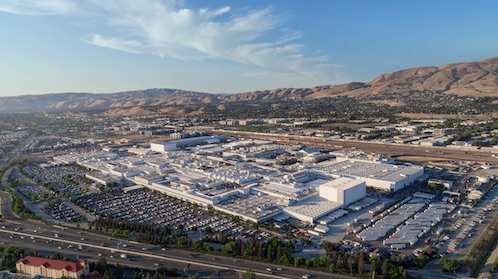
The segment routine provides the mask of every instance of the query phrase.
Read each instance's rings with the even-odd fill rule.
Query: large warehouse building
[[[319,186],[319,195],[299,202],[283,209],[285,213],[294,218],[311,223],[337,209],[346,207],[351,204],[366,197],[366,182],[355,179],[344,177],[340,177],[340,178],[329,181]]]
[[[380,189],[387,191],[397,191],[411,184],[424,173],[423,167],[415,166],[394,165],[376,162],[372,162],[357,160],[351,160],[347,160],[341,161],[322,167],[321,170],[330,174],[334,174],[346,177],[354,178],[365,182],[367,186]]]
[[[319,195],[324,198],[328,200],[333,201],[340,203],[344,207],[345,207],[365,197],[366,195],[366,182],[357,180],[345,177],[337,178],[319,186]]]
[[[199,136],[201,137],[196,137],[177,140],[170,141],[166,142],[160,142],[150,143],[150,150],[162,153],[170,151],[174,151],[180,148],[199,145],[206,144],[212,144],[220,142],[220,137],[214,136]]]

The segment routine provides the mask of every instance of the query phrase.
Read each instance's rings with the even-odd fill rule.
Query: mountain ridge
[[[158,88],[110,93],[57,93],[4,97],[0,97],[0,112],[25,111],[96,110],[116,110],[120,109],[156,107],[163,108],[174,106],[197,106],[216,105],[239,102],[272,102],[282,100],[310,100],[324,98],[344,97],[357,98],[375,95],[380,97],[395,94],[402,96],[414,92],[433,92],[463,96],[488,97],[498,97],[498,57],[492,57],[480,61],[452,63],[440,66],[429,66],[406,69],[390,73],[382,74],[368,82],[353,82],[336,85],[325,85],[306,88],[280,88],[232,94],[217,94],[198,92],[178,89]]]

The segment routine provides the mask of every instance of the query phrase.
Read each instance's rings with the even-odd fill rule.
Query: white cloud
[[[96,32],[92,35],[86,35],[84,40],[101,47],[110,48],[133,53],[143,53],[186,60],[191,59],[221,59],[249,65],[255,65],[277,73],[298,73],[306,77],[314,77],[335,71],[337,67],[330,63],[328,56],[309,56],[304,54],[304,46],[296,41],[302,38],[302,33],[297,31],[282,29],[283,18],[274,14],[270,8],[255,10],[240,14],[227,6],[216,9],[202,8],[198,10],[187,8],[183,1],[162,0],[94,0],[78,5],[76,0],[27,0],[0,0],[0,11],[28,15],[58,14],[63,15],[74,14],[82,20],[89,20],[82,15],[93,15],[93,20],[98,21],[104,31]]]
[[[0,11],[10,13],[24,15],[55,15],[68,14],[77,11],[77,6],[76,2],[63,0],[0,0]]]

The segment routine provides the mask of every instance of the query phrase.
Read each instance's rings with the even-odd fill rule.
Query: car
[[[154,267],[155,265],[156,267],[160,265],[158,263],[154,263]]]
[[[61,250],[63,248],[60,246],[58,246],[58,249]]]
[[[111,257],[109,258],[114,259],[114,256],[112,255],[109,256]]]
[[[302,276],[302,278],[306,278],[307,279],[311,278],[311,275],[310,274],[306,274]]]
[[[272,271],[272,269],[268,267],[267,266],[266,271]]]
[[[97,256],[102,257],[102,254],[100,253],[97,254],[99,255]]]
[[[145,251],[149,250],[145,247],[142,247],[143,252],[144,251]]]
[[[275,269],[278,271],[282,271],[282,268],[278,267]]]
[[[86,239],[82,237],[81,239],[82,241]]]

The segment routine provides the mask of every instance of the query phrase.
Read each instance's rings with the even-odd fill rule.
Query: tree
[[[23,250],[20,249],[20,248],[13,246],[8,246],[3,252],[5,256],[12,256],[19,257]]]
[[[63,257],[61,253],[57,252],[55,253],[49,258],[59,260],[63,259]]]
[[[245,279],[254,279],[256,278],[256,274],[250,269],[246,271]]]
[[[371,268],[370,269],[372,274],[374,274],[377,270],[378,262],[376,258],[372,258],[371,262],[370,260],[371,266]]]
[[[361,276],[363,274],[364,270],[364,258],[362,253],[361,253],[358,258],[358,272]]]
[[[319,259],[319,266],[324,267],[328,266],[329,262],[329,257],[325,255],[323,257],[322,255]]]
[[[100,257],[96,264],[95,268],[98,272],[102,273],[106,271],[107,270],[107,266],[106,259],[104,257]]]
[[[388,274],[389,269],[387,268],[389,268],[389,264],[387,260],[385,260],[382,265],[381,267],[381,271],[382,275],[387,276]]]
[[[354,260],[352,255],[350,255],[347,260],[347,264],[350,271],[350,275],[352,276],[353,264]]]
[[[335,273],[336,269],[334,262],[333,264],[332,262],[329,266],[329,272],[331,273]]]
[[[234,246],[234,242],[232,242],[234,241],[230,242],[222,246],[221,249],[223,253],[229,255],[227,254],[232,254],[233,252]]]
[[[177,245],[183,247],[185,247],[187,244],[187,237],[183,235],[184,236],[180,236],[177,241]]]
[[[120,267],[119,263],[118,263],[112,274],[112,278],[123,278],[124,273],[123,272],[122,268]]]
[[[340,268],[339,269],[343,268],[343,261],[342,256],[340,253],[337,257],[336,266],[336,268]]]
[[[306,262],[306,260],[304,258],[300,257],[296,257],[294,261],[295,268],[296,267],[298,267],[305,264]]]
[[[213,230],[212,231],[212,227],[208,226],[209,227],[206,227],[204,231],[208,234],[212,234]]]
[[[459,264],[459,261],[455,259],[449,259],[445,257],[444,256],[441,260],[442,266],[442,271],[450,272],[454,273],[458,268]]]

